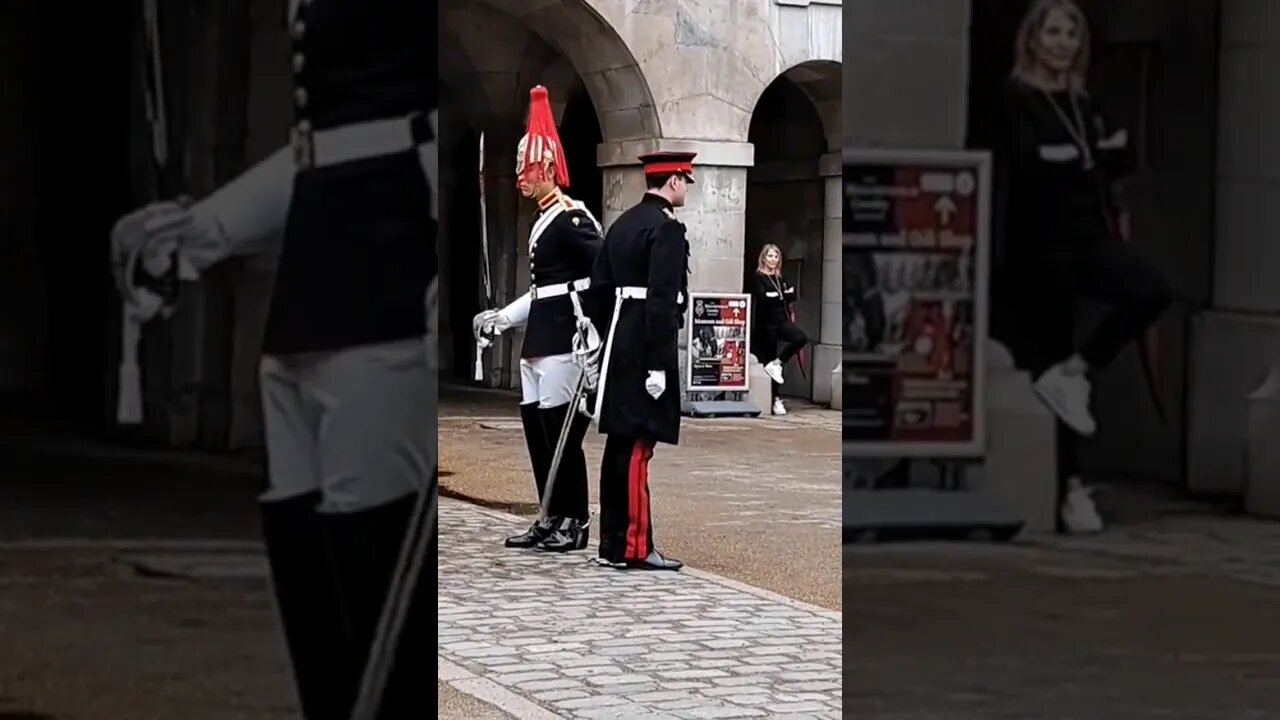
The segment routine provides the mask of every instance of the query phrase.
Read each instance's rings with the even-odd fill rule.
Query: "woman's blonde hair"
[[[1035,0],[1021,22],[1016,38],[1014,67],[1011,74],[1014,79],[1027,85],[1038,86],[1038,65],[1034,44],[1050,12],[1057,10],[1062,11],[1075,23],[1080,39],[1079,49],[1068,73],[1068,86],[1072,91],[1082,94],[1086,92],[1086,78],[1090,64],[1091,36],[1086,16],[1074,0]]]
[[[765,274],[773,274],[765,265],[765,259],[770,250],[778,252],[779,262],[778,268],[774,272],[780,275],[783,255],[779,247],[774,244],[765,244],[758,257],[757,272]]]

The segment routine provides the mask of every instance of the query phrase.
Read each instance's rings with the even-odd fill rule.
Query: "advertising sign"
[[[983,455],[985,444],[983,374],[987,319],[990,212],[990,161],[987,153],[936,151],[845,150],[843,171],[844,419],[845,456],[963,458]]]
[[[689,358],[686,383],[689,392],[747,391],[749,387],[749,334],[751,311],[751,297],[747,294],[713,293],[690,293],[689,322],[687,322]]]

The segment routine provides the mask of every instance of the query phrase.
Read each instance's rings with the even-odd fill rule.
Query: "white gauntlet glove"
[[[495,310],[484,310],[473,317],[473,333],[475,337],[477,345],[483,348],[492,344],[494,337],[497,333],[495,328],[499,313]]]
[[[488,347],[498,335],[513,327],[513,323],[500,311],[494,310],[485,310],[473,317],[473,331],[477,344],[481,347]]]
[[[157,202],[145,206],[122,217],[114,226],[111,235],[111,261],[118,292],[140,319],[146,320],[163,311],[168,311],[176,298],[177,289],[173,279],[196,280],[198,275],[183,257],[184,246],[193,239],[215,231],[184,206],[176,202]],[[174,260],[178,262],[175,275]]]
[[[664,371],[649,371],[647,379],[645,383],[645,389],[652,398],[656,400],[665,392],[666,386],[666,376]]]

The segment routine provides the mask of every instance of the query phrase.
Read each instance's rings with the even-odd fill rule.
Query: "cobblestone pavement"
[[[441,504],[439,575],[440,675],[520,718],[826,718],[841,718],[841,615],[691,569],[678,573],[617,572],[591,563],[593,552],[554,555],[505,550],[499,542],[504,535],[524,527],[525,520],[446,499]]]

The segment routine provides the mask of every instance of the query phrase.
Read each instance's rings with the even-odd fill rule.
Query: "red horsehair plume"
[[[554,166],[554,181],[558,186],[565,187],[569,185],[568,169],[550,105],[548,90],[544,86],[538,85],[531,89],[527,129],[525,136],[521,142],[523,154],[523,168]]]

